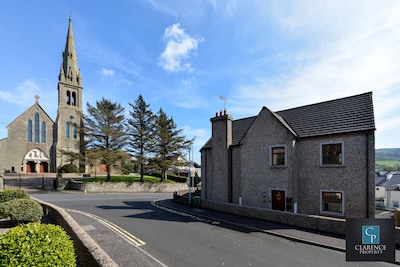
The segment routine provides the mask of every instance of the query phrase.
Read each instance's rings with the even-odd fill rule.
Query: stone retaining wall
[[[174,193],[172,192],[188,189],[188,185],[184,183],[130,183],[126,183],[120,182],[116,183],[110,182],[102,182],[104,183],[97,182],[89,183],[85,183],[78,181],[70,181],[69,186],[70,189],[78,190],[83,191],[94,193],[119,192],[118,193],[142,192],[153,193]]]
[[[44,210],[44,213],[47,215],[65,230],[74,242],[75,251],[80,262],[81,266],[91,266],[114,267],[119,266],[112,259],[75,221],[67,212],[57,206],[32,197],[35,200],[41,204]]]

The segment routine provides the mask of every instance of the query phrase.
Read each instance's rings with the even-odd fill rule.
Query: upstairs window
[[[39,126],[40,128],[39,124],[40,126],[39,121],[39,114],[37,113],[35,113],[35,142],[38,143],[39,143],[40,139],[40,129]]]
[[[270,155],[271,161],[270,165],[273,167],[280,166],[286,166],[286,147],[284,146],[275,146],[270,148]]]
[[[66,104],[69,105],[71,104],[71,95],[70,91],[67,91],[66,94]]]
[[[73,138],[75,138],[76,140],[77,136],[77,126],[75,123],[73,126]]]
[[[321,165],[343,165],[343,142],[339,142],[335,143],[327,143],[321,144]]]
[[[28,142],[32,142],[33,141],[32,132],[32,120],[28,120]]]
[[[41,131],[42,137],[42,143],[45,144],[46,142],[46,124],[43,120],[42,125],[42,133]]]
[[[72,106],[76,106],[76,93],[74,92],[72,92],[72,96],[71,101]]]
[[[65,134],[66,138],[70,138],[70,123],[68,122],[66,122],[66,136]]]

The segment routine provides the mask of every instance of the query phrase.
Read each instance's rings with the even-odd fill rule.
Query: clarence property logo
[[[394,220],[390,219],[346,219],[346,261],[378,261],[395,262],[395,233]]]

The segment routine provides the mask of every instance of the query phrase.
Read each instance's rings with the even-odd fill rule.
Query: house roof
[[[385,186],[386,180],[386,176],[379,176],[375,175],[375,186]]]
[[[252,117],[251,117],[235,120],[232,121],[232,145],[238,145],[254,121],[257,117],[258,116],[254,116]],[[203,145],[202,149],[209,148],[211,148],[211,138]]]
[[[380,184],[380,186],[384,186],[386,189],[391,190],[392,190],[399,187],[400,183],[400,174],[393,174],[390,179],[385,182],[386,183]]]
[[[369,130],[375,130],[374,114],[373,109],[372,92],[362,94],[323,102],[275,112],[270,111],[270,113],[298,138],[307,137]],[[245,135],[257,117],[256,116],[231,121],[232,123],[232,145],[238,145]],[[210,138],[202,148],[211,148],[211,138]]]
[[[319,103],[285,110],[277,112],[286,121],[299,137],[306,137],[333,134],[369,130],[374,130],[375,128],[373,107],[372,92],[362,94],[343,98]]]
[[[257,117],[258,116],[252,116],[254,117],[250,117],[242,119],[234,120],[232,123],[232,145],[238,145],[247,132],[250,127]]]

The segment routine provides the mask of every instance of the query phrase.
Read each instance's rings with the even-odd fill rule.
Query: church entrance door
[[[24,158],[25,166],[25,172],[28,173],[41,173],[48,172],[49,170],[49,164],[50,160],[48,156],[45,153],[45,152],[38,148],[33,148],[35,149],[32,149],[26,154]]]

